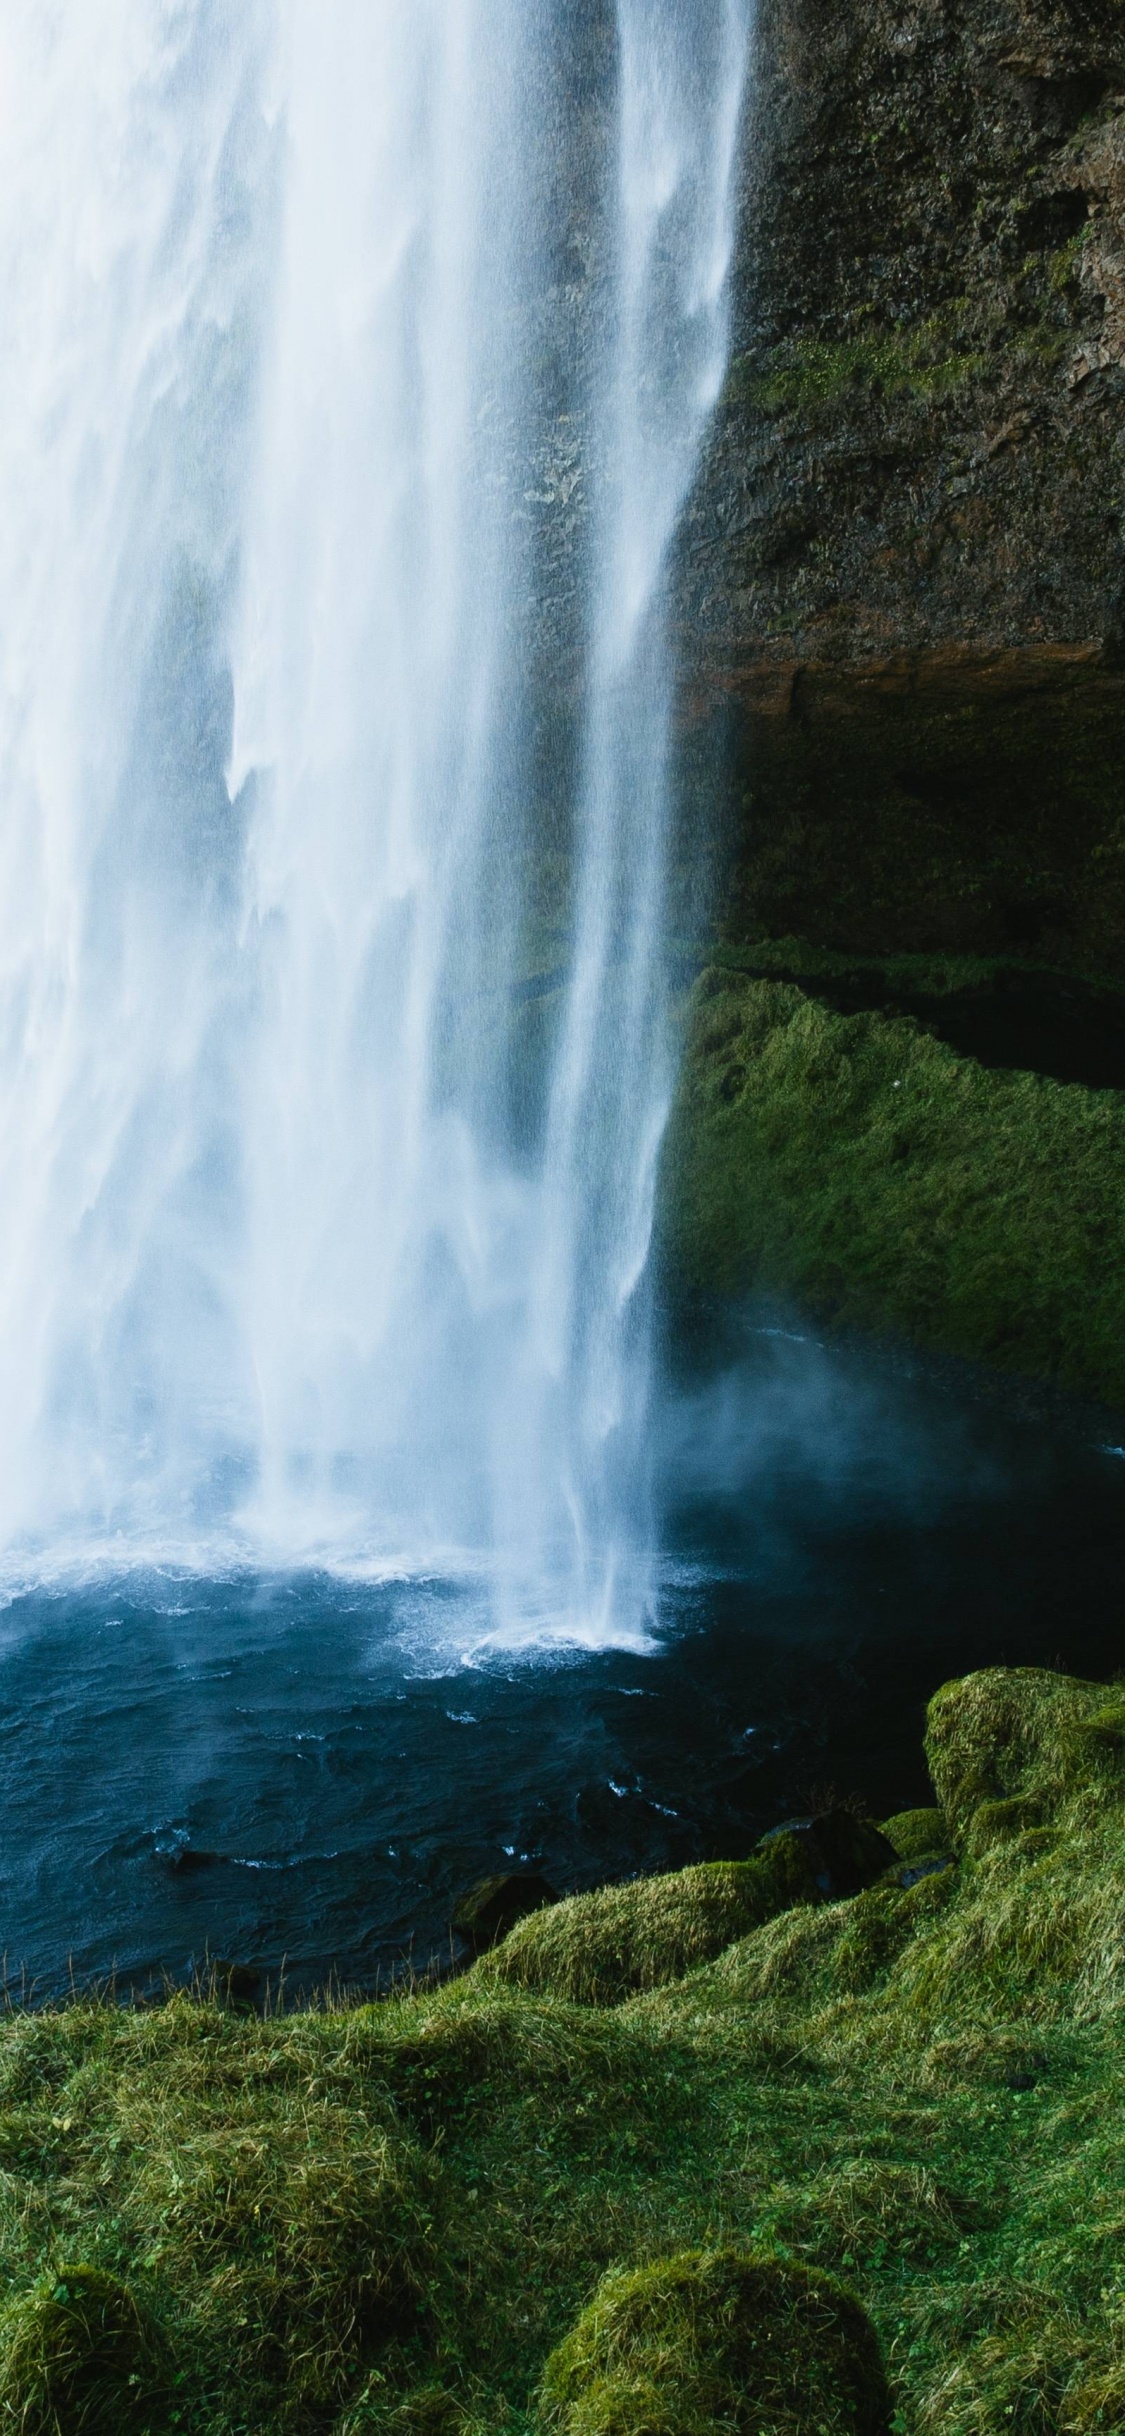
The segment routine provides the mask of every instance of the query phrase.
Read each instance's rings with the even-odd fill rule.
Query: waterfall
[[[657,1164],[673,1079],[663,952],[673,674],[662,598],[670,551],[726,365],[726,293],[749,0],[405,0],[100,0],[82,13],[16,0],[0,32],[0,269],[7,341],[0,362],[0,1428],[0,1541],[13,1579],[99,1562],[315,1567],[470,1585],[474,1629],[515,1638],[643,1639],[656,1607],[655,1531],[648,1498],[649,1251]]]

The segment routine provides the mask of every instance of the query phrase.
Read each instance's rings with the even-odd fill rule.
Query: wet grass
[[[631,1906],[645,1984],[619,2002],[603,1984],[584,2003],[497,1967],[503,1946],[458,1982],[377,2005],[268,2019],[181,1997],[148,2011],[84,2001],[0,2024],[0,2425],[38,2436],[115,2427],[232,2436],[268,2431],[498,2436],[555,2427],[570,2436],[814,2436],[817,2428],[943,2436],[1085,2436],[1125,2420],[1125,1691],[1031,1671],[977,1675],[937,1696],[929,1720],[935,1807],[887,1823],[903,1861],[851,1902],[791,1902],[694,1963],[681,1944],[696,1894],[677,1879],[614,1890],[619,1928]],[[551,1915],[559,1956],[588,1942],[578,1902]]]

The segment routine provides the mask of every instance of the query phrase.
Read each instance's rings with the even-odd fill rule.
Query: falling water
[[[334,1567],[472,1584],[476,1624],[505,1635],[640,1639],[654,1611],[654,1530],[646,1493],[650,1238],[657,1162],[672,1082],[662,955],[672,679],[661,597],[672,542],[724,371],[733,184],[750,0],[618,0],[616,19],[576,0],[102,0],[81,11],[15,0],[0,29],[0,294],[0,773],[0,1536],[12,1575],[132,1561]]]

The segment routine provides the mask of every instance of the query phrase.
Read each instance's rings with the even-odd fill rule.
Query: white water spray
[[[0,38],[0,284],[6,327],[0,370],[0,1541],[21,1568],[137,1558],[353,1567],[474,1579],[495,1632],[638,1639],[653,1614],[653,1527],[646,1494],[647,1248],[671,1075],[662,968],[671,678],[660,604],[664,569],[725,366],[725,296],[749,0],[618,0],[616,34],[570,0],[121,0],[74,11],[14,0]],[[573,553],[579,720],[561,854],[545,811],[536,472],[565,415],[580,432],[586,514]],[[567,179],[566,65],[599,44],[603,82],[592,338],[563,410],[545,372]]]

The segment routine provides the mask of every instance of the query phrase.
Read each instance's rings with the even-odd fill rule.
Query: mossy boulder
[[[113,2159],[126,2178],[118,2208],[145,2257],[155,2254],[198,2338],[240,2387],[248,2422],[279,2383],[293,2422],[343,2403],[360,2373],[417,2331],[431,2278],[437,2167],[397,2118],[387,2090],[370,2075],[349,2074],[345,2090],[324,2065],[323,2035],[312,2019],[282,2045],[275,2024],[221,2009],[172,2007],[132,2026],[133,2066]]]
[[[796,1834],[782,1833],[744,1863],[701,1864],[670,1875],[599,1890],[572,1898],[525,1921],[475,1968],[482,1977],[589,2005],[614,2005],[639,1992],[667,1984],[714,1957],[778,1911],[820,1899],[813,1860]]]
[[[833,2277],[767,2253],[715,2251],[687,2254],[607,2278],[572,2332],[547,2363],[540,2399],[542,2424],[562,2436],[714,2436],[719,2429],[735,2436],[873,2436],[887,2436],[892,2409],[877,2336],[859,2302]]]
[[[932,1781],[955,1839],[976,1848],[1039,1827],[1085,1782],[1111,1780],[1119,1773],[1125,1746],[1125,1695],[1105,1686],[1035,1668],[994,1668],[981,1671],[940,1688],[928,1709],[926,1749]]]
[[[948,1852],[950,1841],[948,1828],[942,1811],[935,1807],[922,1807],[899,1813],[882,1823],[882,1831],[900,1859],[909,1864],[942,1856]]]
[[[373,2009],[375,2041],[371,2061],[391,2092],[401,2118],[413,2125],[426,2141],[448,2137],[452,2127],[518,2099],[550,2107],[575,2086],[605,2073],[607,2054],[620,2055],[620,2028],[595,2011],[535,2001],[518,1988],[481,1984],[481,1972],[475,1970],[450,1982],[424,2004],[378,2005]],[[619,2122],[626,2102],[619,2093],[614,2103]]]
[[[789,1835],[799,1844],[807,1859],[817,1893],[827,1901],[852,1897],[873,1884],[899,1858],[894,1844],[874,1822],[858,1816],[841,1805],[805,1820],[794,1820],[761,1841],[758,1854],[765,1854],[778,1834]]]
[[[122,2436],[122,2431],[142,2431],[152,2426],[168,2384],[168,2360],[163,2336],[147,2309],[128,2286],[97,2267],[65,2264],[9,2303],[0,2320],[0,2421],[27,2436],[104,2436]]]

